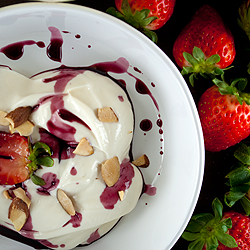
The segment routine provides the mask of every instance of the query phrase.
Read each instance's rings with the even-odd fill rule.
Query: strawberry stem
[[[141,11],[137,11],[137,10],[133,13],[129,4],[128,0],[123,0],[122,2],[121,11],[122,12],[118,11],[113,7],[108,8],[106,12],[111,15],[116,17],[122,20],[130,25],[134,27],[143,33],[148,37],[155,43],[157,43],[158,39],[157,34],[151,30],[144,28],[158,18],[155,16],[148,16],[151,10],[147,9],[142,9]]]
[[[224,201],[227,206],[232,207],[239,200],[245,212],[249,217],[250,213],[250,202],[249,198],[250,182],[250,147],[243,143],[240,143],[238,149],[234,152],[234,156],[238,161],[236,165],[233,170],[226,175],[227,181],[226,185],[227,184],[230,188],[230,189],[224,196]]]
[[[245,78],[237,78],[232,81],[231,85],[230,85],[225,81],[224,74],[221,75],[221,80],[215,78],[212,80],[217,87],[218,87],[219,91],[222,95],[224,95],[228,94],[236,96],[236,97],[241,105],[242,105],[243,101],[244,101],[248,104],[250,104],[250,94],[242,92],[246,87],[247,85],[248,80]],[[238,85],[238,87],[235,86]]]
[[[226,69],[221,69],[217,66],[216,65],[220,60],[220,56],[217,54],[213,55],[206,59],[204,54],[202,50],[198,47],[194,46],[192,53],[192,54],[185,52],[183,52],[183,56],[187,62],[189,62],[190,66],[184,67],[183,66],[182,72],[181,70],[182,75],[190,74],[189,79],[191,86],[194,86],[194,79],[198,79],[198,75],[200,75],[205,78],[208,79],[213,79],[218,75],[223,75],[224,71],[225,70],[230,68],[232,67],[224,68]]]
[[[206,249],[217,249],[219,242],[228,247],[232,248],[237,246],[235,239],[227,233],[228,229],[232,228],[232,222],[230,218],[222,219],[223,206],[219,199],[216,197],[212,203],[212,208],[215,215],[208,213],[204,213],[192,216],[192,217],[185,231],[182,235],[182,239],[183,238],[188,241],[192,241],[187,248],[190,250],[202,250],[204,245],[206,245]]]
[[[34,184],[42,186],[46,184],[44,180],[34,174],[35,171],[40,168],[40,166],[52,167],[54,163],[53,159],[51,157],[52,153],[50,147],[46,144],[42,142],[36,142],[33,146],[30,141],[29,139],[29,146],[30,154],[28,158],[30,161],[31,162],[27,164],[27,166],[29,169],[30,173],[30,177]]]

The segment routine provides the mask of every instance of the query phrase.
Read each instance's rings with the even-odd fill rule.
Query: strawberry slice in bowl
[[[16,133],[12,134],[4,132],[0,132],[0,185],[12,185],[17,184],[23,182],[28,179],[31,178],[33,182],[37,185],[44,185],[45,183],[43,179],[34,174],[34,171],[38,169],[40,165],[47,166],[53,166],[53,161],[51,157],[50,158],[51,153],[49,147],[45,144],[41,142],[36,143],[32,146],[27,137],[21,136]]]

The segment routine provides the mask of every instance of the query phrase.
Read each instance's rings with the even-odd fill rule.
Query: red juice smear
[[[13,43],[1,48],[0,51],[2,53],[10,59],[13,60],[17,60],[21,58],[23,56],[24,52],[24,46],[28,45],[32,45],[36,44],[38,47],[43,48],[45,47],[45,45],[42,41],[36,42],[32,40],[27,40],[25,41],[24,41]]]
[[[71,216],[71,219],[62,226],[64,227],[68,225],[68,224],[72,223],[72,227],[76,228],[79,227],[80,227],[82,220],[82,214],[77,212],[76,213],[74,216]]]
[[[60,117],[64,120],[71,122],[76,122],[84,126],[90,130],[92,129],[85,123],[85,122],[75,115],[69,111],[65,109],[61,109],[57,111],[59,112],[58,113]]]
[[[33,229],[32,218],[29,214],[29,216],[26,222],[20,231],[20,234],[25,237],[32,239],[34,239],[34,233],[38,232],[34,230]]]
[[[134,176],[134,170],[131,164],[128,159],[124,159],[121,164],[120,167],[120,177],[118,181],[116,182],[114,186],[105,188],[100,197],[100,200],[103,205],[106,209],[113,209],[118,200],[119,200],[118,191],[124,191],[129,188],[132,182],[132,180]]]
[[[57,180],[57,175],[53,173],[49,172],[44,174],[43,175],[42,177],[46,184],[37,189],[37,193],[41,195],[50,195],[50,192],[55,189],[56,189],[58,185],[60,180],[58,178]]]
[[[87,240],[87,244],[88,242],[89,244],[99,239],[100,237],[100,235],[98,231],[100,229],[97,229],[97,230],[93,232]]]
[[[91,66],[95,68],[97,68],[96,69],[106,73],[109,72],[118,73],[116,74],[122,73],[126,73],[129,67],[129,63],[126,59],[121,57],[122,58],[119,58],[115,61],[110,62],[98,63]]]
[[[57,248],[60,246],[56,245],[53,244],[47,240],[39,240],[40,243],[45,246],[51,248]]]
[[[84,72],[84,70],[69,69],[65,68],[65,69],[58,70],[58,74],[50,78],[46,78],[42,80],[44,81],[42,82],[47,83],[54,81],[56,81],[54,88],[55,93],[62,93],[65,89],[65,88],[69,82],[71,80],[78,75]]]
[[[59,161],[75,157],[75,155],[73,152],[75,149],[77,145],[77,143],[73,143],[71,142],[65,141],[53,135],[44,129],[40,128],[39,131],[41,139],[40,140],[45,143],[51,148],[52,152],[52,158],[57,158]]]
[[[57,28],[53,27],[50,27],[48,28],[51,33],[50,43],[47,48],[47,54],[50,59],[54,61],[61,62],[62,56],[62,48],[63,40],[62,36],[60,32]]]

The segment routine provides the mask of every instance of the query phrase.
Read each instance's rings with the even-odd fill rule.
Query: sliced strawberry
[[[18,134],[12,134],[1,132],[0,135],[0,185],[11,185],[19,183],[24,181],[29,178],[29,171],[27,165],[30,161],[28,160],[29,154],[28,139]]]
[[[27,138],[16,133],[12,134],[3,132],[0,132],[0,185],[12,185],[20,183],[30,178],[35,184],[40,186],[45,185],[45,181],[33,173],[41,166],[52,167],[54,163],[53,159],[51,157],[52,153],[50,149],[45,143],[41,142],[37,142],[33,145],[31,145]]]

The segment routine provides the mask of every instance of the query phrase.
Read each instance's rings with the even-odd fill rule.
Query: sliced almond
[[[64,209],[69,215],[74,216],[76,212],[72,202],[70,198],[67,195],[62,189],[58,189],[57,192],[57,198],[59,202]]]
[[[124,197],[124,191],[118,191],[118,194],[121,201],[123,201]]]
[[[148,155],[143,154],[145,155],[143,155],[137,159],[131,162],[135,165],[135,166],[143,168],[147,168],[149,166],[150,162],[147,156]]]
[[[76,148],[73,152],[75,154],[84,156],[88,156],[93,154],[94,152],[93,147],[91,146],[89,141],[84,137],[85,138],[82,138]]]
[[[7,114],[8,113],[1,110],[0,111],[0,125],[4,126],[8,126],[10,123],[5,117]]]
[[[114,157],[105,161],[101,166],[101,170],[102,176],[107,186],[110,187],[114,185],[118,180],[120,176],[120,165],[119,160],[117,156]]]
[[[11,201],[12,198],[8,190],[4,190],[3,192],[3,196],[7,199],[10,199]]]
[[[29,214],[29,210],[27,204],[21,199],[17,197],[15,197],[12,201],[12,202],[9,208],[8,218],[11,220],[14,226],[17,231],[20,231],[26,222],[28,218]]]
[[[9,129],[11,133],[17,132],[22,136],[28,136],[32,134],[33,133],[34,125],[30,120],[25,121],[23,124],[22,124],[19,126],[15,128],[14,128],[12,124],[9,125]]]
[[[19,107],[12,111],[8,113],[5,117],[11,124],[13,127],[14,128],[15,128],[19,126],[24,123],[24,122],[28,120],[29,116],[30,115],[32,111],[32,107],[31,106],[28,106],[24,107]]]
[[[115,113],[111,107],[105,107],[103,108],[99,108],[97,109],[97,113],[98,119],[102,122],[106,122],[110,123],[114,122],[118,122],[118,118]]]
[[[13,192],[15,195],[17,197],[21,199],[27,204],[28,208],[30,207],[31,201],[27,196],[25,190],[20,187],[18,188],[13,190]]]

